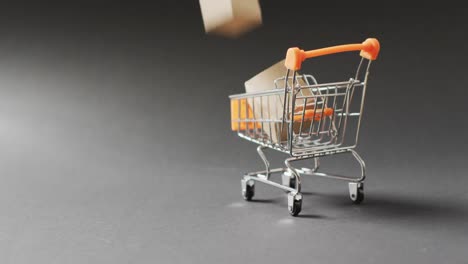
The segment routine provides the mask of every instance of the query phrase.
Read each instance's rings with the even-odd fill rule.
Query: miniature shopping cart
[[[237,132],[240,137],[258,144],[257,151],[266,166],[265,170],[245,174],[241,180],[242,194],[245,200],[249,201],[253,198],[255,190],[255,182],[261,182],[285,190],[288,194],[288,209],[291,215],[296,216],[300,213],[302,205],[301,184],[301,175],[319,176],[349,181],[349,194],[352,201],[357,204],[363,201],[364,195],[365,163],[354,149],[357,145],[363,110],[365,95],[371,62],[377,58],[380,48],[379,40],[373,39],[368,39],[361,44],[353,44],[337,46],[316,50],[306,51],[295,48],[288,49],[285,62],[287,70],[286,75],[275,80],[272,90],[234,95],[230,96],[231,106],[231,121],[232,129]],[[360,51],[361,60],[357,69],[355,76],[347,81],[319,84],[314,76],[300,74],[301,64],[306,59],[335,53]],[[361,169],[360,177],[351,177],[319,172],[319,157],[346,153],[352,154],[359,164]],[[291,156],[285,160],[285,168],[270,168],[270,164],[264,152],[267,147],[287,154]],[[297,168],[292,166],[292,162],[313,159],[313,168]],[[270,180],[271,174],[281,174],[282,185]]]

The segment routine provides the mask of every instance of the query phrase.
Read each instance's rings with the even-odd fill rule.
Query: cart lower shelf
[[[245,174],[241,180],[242,194],[243,198],[247,201],[251,201],[255,195],[255,182],[260,182],[283,190],[287,192],[288,204],[288,211],[293,216],[298,216],[302,209],[302,203],[303,197],[301,193],[301,177],[305,175],[322,177],[348,181],[349,195],[352,202],[359,205],[364,199],[365,163],[356,151],[352,149],[348,149],[342,152],[351,154],[359,164],[361,169],[361,173],[360,177],[354,177],[318,172],[319,166],[319,157],[315,156],[292,157],[285,160],[286,168],[279,168],[271,169],[265,154],[263,151],[266,147],[260,145],[257,150],[265,165],[266,169],[262,171],[252,172]],[[295,161],[314,159],[314,168],[296,168],[291,165]],[[269,178],[274,174],[281,174],[281,183],[274,182]]]

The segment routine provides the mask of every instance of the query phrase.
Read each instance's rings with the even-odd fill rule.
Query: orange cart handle
[[[286,55],[285,66],[290,70],[296,71],[300,69],[303,61],[310,58],[332,54],[337,53],[347,52],[354,51],[361,51],[360,56],[370,60],[376,60],[378,56],[380,49],[380,44],[378,40],[374,38],[369,38],[360,44],[354,44],[342,45],[336,46],[313,50],[307,51],[302,50],[296,47],[289,48]]]

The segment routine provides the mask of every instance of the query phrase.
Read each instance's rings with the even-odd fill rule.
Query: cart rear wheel
[[[282,184],[285,186],[295,189],[296,187],[296,179],[292,174],[288,172],[284,172],[282,175]]]
[[[353,202],[355,204],[359,204],[363,202],[364,198],[364,184],[362,183],[349,183],[349,186],[350,198]]]
[[[255,192],[255,185],[253,180],[247,180],[249,181],[243,180],[242,181],[242,195],[245,201],[251,201],[254,196]]]
[[[289,193],[288,196],[288,209],[291,216],[297,216],[301,212],[302,206],[302,196],[300,193],[292,194],[294,193]]]

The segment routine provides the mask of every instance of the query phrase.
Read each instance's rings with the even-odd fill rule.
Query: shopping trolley
[[[253,198],[255,191],[255,182],[261,182],[287,191],[288,210],[291,215],[296,216],[300,213],[302,205],[301,182],[301,175],[307,175],[325,177],[348,181],[349,195],[352,201],[357,204],[362,203],[364,196],[365,162],[354,149],[357,145],[370,67],[372,61],[376,59],[380,50],[380,45],[377,39],[370,38],[360,44],[343,45],[308,51],[297,48],[288,49],[285,61],[286,75],[275,80],[271,90],[234,95],[230,96],[231,106],[231,121],[232,129],[242,138],[258,144],[257,152],[265,164],[265,170],[247,173],[241,179],[242,193],[245,200],[249,201]],[[302,62],[306,59],[335,53],[360,51],[361,59],[354,77],[346,81],[319,84],[314,76],[299,73]],[[352,154],[360,166],[361,172],[359,177],[353,177],[319,172],[319,157],[345,153]],[[271,168],[264,151],[267,147],[290,155],[285,161],[285,167],[277,168]],[[309,159],[314,161],[312,168],[295,168],[292,163]],[[270,180],[272,174],[281,174],[282,184]]]

